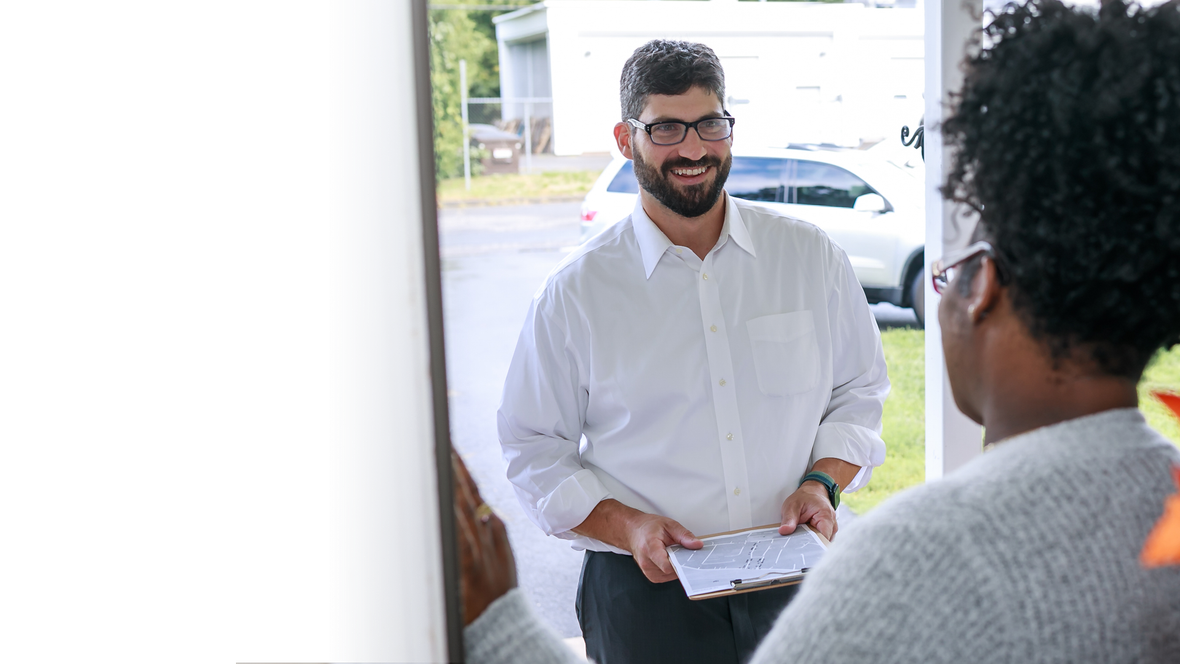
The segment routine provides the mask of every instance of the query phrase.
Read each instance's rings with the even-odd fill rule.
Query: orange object
[[[1141,552],[1141,563],[1147,568],[1171,565],[1180,565],[1180,492],[1166,498],[1163,514],[1149,535]],[[1152,392],[1154,396],[1171,409],[1180,420],[1180,395],[1162,392]],[[1173,476],[1180,490],[1180,466],[1173,468]]]
[[[1180,419],[1180,395],[1159,391],[1155,391],[1151,394],[1166,406],[1171,409],[1178,419]]]

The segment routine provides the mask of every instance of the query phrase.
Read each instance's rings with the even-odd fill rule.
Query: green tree
[[[499,64],[493,17],[507,12],[502,9],[489,10],[483,8],[490,4],[517,4],[522,7],[533,4],[526,0],[467,0],[468,8],[431,9],[430,14],[431,73],[435,131],[436,177],[441,178],[456,176],[462,172],[462,146],[461,111],[459,83],[459,60],[466,60],[469,97],[500,97]]]
[[[440,178],[450,177],[462,169],[462,138],[459,78],[459,62],[464,59],[473,60],[474,26],[465,11],[449,10],[430,11],[431,74],[436,176]]]
[[[472,11],[469,15],[475,25],[476,30],[486,36],[488,47],[483,53],[481,60],[478,64],[475,78],[469,70],[470,97],[497,97],[501,96],[499,70],[499,54],[496,42],[495,29],[492,19],[496,16],[508,12],[502,11]],[[512,4],[503,1],[499,4]]]

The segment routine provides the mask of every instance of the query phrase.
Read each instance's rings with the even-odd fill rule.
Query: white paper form
[[[677,545],[669,546],[667,551],[678,576],[689,597],[713,592],[733,589],[732,581],[737,580],[747,583],[800,575],[803,571],[814,566],[827,550],[824,542],[811,530],[801,527],[789,536],[779,535],[776,526],[730,534],[702,538],[704,545],[700,550],[690,550]]]

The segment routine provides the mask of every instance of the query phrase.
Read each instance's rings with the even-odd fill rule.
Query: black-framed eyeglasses
[[[667,146],[679,144],[685,140],[689,129],[695,129],[702,141],[719,141],[730,137],[735,120],[727,111],[723,111],[725,117],[704,118],[694,122],[672,121],[671,120],[648,124],[633,118],[626,121],[635,127],[645,130],[654,145]]]
[[[995,258],[995,250],[989,242],[978,241],[959,251],[950,254],[934,262],[931,266],[931,275],[933,287],[936,293],[941,295],[958,274],[963,264],[981,254]]]

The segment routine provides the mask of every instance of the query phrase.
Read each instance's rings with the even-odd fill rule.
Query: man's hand
[[[689,549],[700,549],[704,544],[682,525],[672,519],[655,515],[641,513],[631,531],[629,545],[626,549],[631,552],[644,575],[653,583],[661,583],[674,580],[677,576],[665,548],[673,544],[679,544]]]
[[[809,481],[804,483],[784,501],[781,511],[781,525],[778,533],[785,535],[791,534],[799,524],[807,524],[831,541],[838,529],[835,512],[825,486],[817,481]],[[826,473],[841,487],[846,487],[855,479],[861,468],[856,465],[837,458],[826,457],[817,460],[810,470]]]
[[[573,529],[575,533],[595,539],[630,552],[648,580],[654,583],[663,583],[677,578],[665,548],[676,543],[689,549],[700,549],[704,544],[681,524],[669,518],[642,512],[626,506],[613,499],[608,499],[599,503],[583,523]]]
[[[818,482],[808,481],[802,485],[784,501],[781,510],[781,524],[778,532],[784,536],[793,533],[799,524],[807,524],[830,541],[838,530],[835,511],[831,504],[826,488]]]

